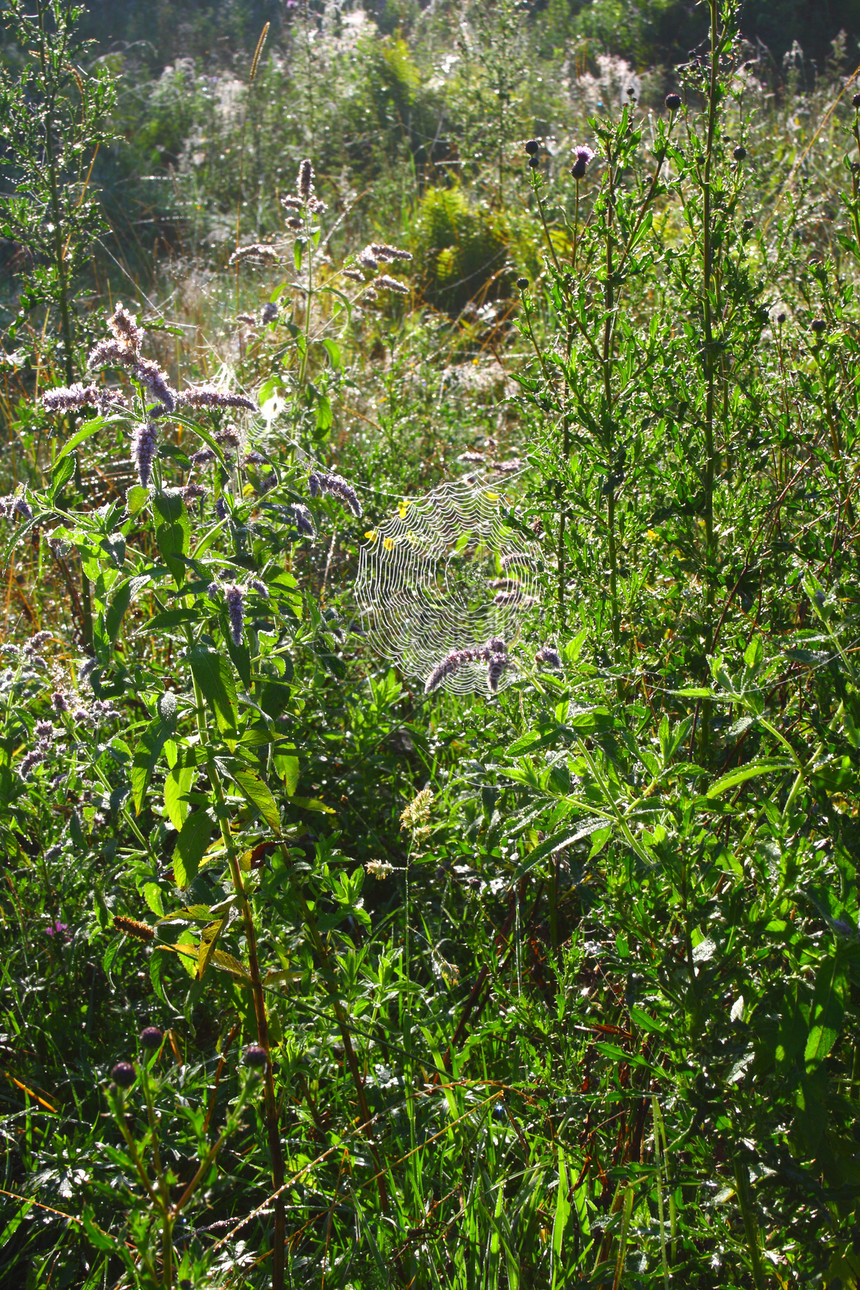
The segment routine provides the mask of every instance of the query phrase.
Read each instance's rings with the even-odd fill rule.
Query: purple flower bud
[[[62,692],[58,691],[52,694],[51,699],[52,706],[56,714],[60,715],[68,711],[68,702],[66,696]]]
[[[144,336],[143,330],[138,324],[136,318],[125,309],[122,303],[117,302],[114,313],[107,319],[108,327],[118,344],[131,355],[135,355],[139,352]]]
[[[354,488],[345,480],[337,474],[325,472],[311,472],[308,481],[309,490],[312,497],[316,497],[323,493],[327,493],[337,498],[356,518],[360,518],[362,514],[362,507]]]
[[[144,1050],[155,1051],[161,1046],[163,1039],[162,1031],[158,1027],[152,1026],[148,1026],[142,1030],[139,1039],[140,1045]]]
[[[161,402],[166,413],[172,413],[175,409],[177,402],[177,394],[169,385],[166,375],[153,361],[142,358],[136,358],[132,371],[136,379],[156,398]]]
[[[214,508],[216,516],[219,521],[225,521],[228,517],[228,512],[226,503],[223,497],[220,497],[216,500]]]
[[[126,1062],[119,1062],[111,1069],[111,1076],[114,1081],[120,1088],[127,1089],[134,1083],[136,1076],[133,1064]]]
[[[681,105],[681,98],[679,94],[673,92],[666,95],[665,102],[666,108],[670,111],[676,111]]]
[[[540,664],[556,669],[561,669],[562,665],[562,661],[559,653],[555,647],[549,645],[545,645],[535,654],[535,661]]]
[[[266,1052],[260,1045],[249,1045],[244,1052],[244,1061],[246,1065],[253,1069],[264,1069],[268,1061]]]
[[[263,305],[261,312],[261,322],[265,325],[272,323],[278,318],[278,305],[274,302],[268,302]]]

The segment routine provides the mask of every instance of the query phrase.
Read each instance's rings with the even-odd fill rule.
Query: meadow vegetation
[[[2,1148],[0,1282],[23,1287],[451,1288],[854,1287],[860,1280],[860,654],[860,315],[860,59],[851,33],[778,48],[742,22],[730,0],[695,7],[550,4],[194,5],[180,24],[175,6],[116,6],[112,44],[102,4],[6,0],[2,55],[0,442],[3,642],[0,747]],[[354,589],[360,549],[407,499],[469,475],[497,481],[509,524],[529,546],[538,594],[518,637],[492,646],[485,693],[456,694],[371,649]]]

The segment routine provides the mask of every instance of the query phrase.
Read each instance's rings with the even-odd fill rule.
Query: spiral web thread
[[[481,648],[492,637],[502,638],[509,650],[517,639],[526,613],[537,600],[536,558],[527,539],[506,523],[501,508],[510,503],[493,484],[473,478],[440,485],[420,499],[404,498],[393,516],[368,534],[359,554],[356,596],[366,638],[377,653],[425,682],[440,662],[453,651]],[[461,693],[488,690],[488,668],[484,661],[466,663],[443,678],[442,687]],[[504,669],[497,683],[500,690],[515,680],[516,668],[512,665]]]

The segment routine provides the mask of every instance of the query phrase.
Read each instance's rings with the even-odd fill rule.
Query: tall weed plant
[[[450,317],[420,299],[421,272],[395,234],[351,220],[341,178],[327,190],[306,156],[259,202],[261,89],[274,74],[259,50],[233,125],[244,160],[228,205],[230,251],[207,280],[218,320],[165,320],[151,304],[99,303],[67,338],[61,301],[76,305],[64,250],[81,258],[93,233],[71,196],[41,253],[46,364],[17,374],[8,443],[6,646],[0,750],[5,1086],[2,1275],[20,1285],[117,1286],[738,1286],[857,1284],[858,793],[856,263],[860,250],[860,91],[835,79],[802,102],[817,126],[807,135],[776,114],[739,39],[733,6],[709,0],[707,48],[681,69],[662,107],[642,106],[634,77],[570,136],[515,137],[516,89],[489,68],[491,168],[476,158],[474,199],[502,223],[530,221],[531,262],[513,252],[491,301],[485,283]],[[403,496],[511,448],[520,455],[510,519],[536,544],[542,595],[512,652],[518,679],[496,698],[434,694],[369,653],[349,589],[358,544]],[[403,51],[389,45],[400,111],[421,94]],[[516,9],[489,15],[496,52],[516,46]],[[21,134],[18,182],[45,158],[33,132]],[[26,187],[5,205],[35,230]],[[52,7],[61,49],[72,34],[72,11]]]

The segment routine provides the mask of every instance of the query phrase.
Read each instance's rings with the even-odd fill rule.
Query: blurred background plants
[[[3,44],[2,368],[5,668],[0,676],[3,999],[2,1278],[15,1285],[128,1286],[855,1286],[860,1278],[857,1055],[860,700],[858,696],[857,295],[860,248],[858,14],[834,5],[825,24],[798,5],[732,6],[622,5],[215,4],[138,6],[7,5]],[[540,541],[543,595],[518,646],[519,679],[497,699],[435,694],[368,653],[351,589],[360,541],[405,495],[515,456],[515,521]],[[542,644],[559,650],[561,669],[532,662]]]

